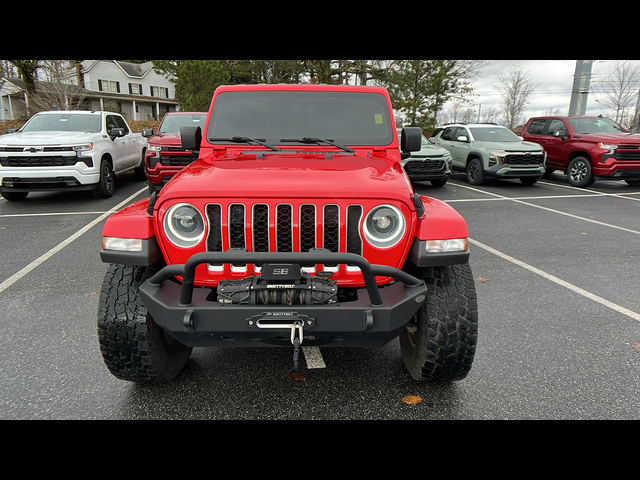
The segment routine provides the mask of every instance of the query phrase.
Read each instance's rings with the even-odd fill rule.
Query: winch
[[[334,274],[330,272],[321,272],[314,276],[302,272],[301,266],[297,264],[270,264],[262,266],[260,275],[245,278],[241,280],[224,280],[220,282],[217,291],[217,299],[220,304],[271,305],[312,305],[333,304],[337,303],[338,286],[336,282],[328,279]]]

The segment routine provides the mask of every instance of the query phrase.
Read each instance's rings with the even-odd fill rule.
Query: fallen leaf
[[[640,349],[640,343],[635,343],[631,346],[636,349]]]
[[[405,396],[401,401],[406,404],[411,405],[415,405],[419,404],[423,401],[421,397],[415,396]]]
[[[477,280],[478,281],[483,283],[488,281],[488,279],[482,277],[478,277]]]
[[[291,372],[286,372],[284,375],[289,378],[292,379],[297,382],[302,382],[306,381],[306,377],[298,373],[291,374]]]
[[[90,296],[94,296],[98,294],[98,292],[92,292],[91,291]]]

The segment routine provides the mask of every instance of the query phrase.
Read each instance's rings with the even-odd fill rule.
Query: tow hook
[[[304,338],[303,325],[301,321],[297,321],[292,324],[291,331],[291,341],[294,347],[293,362],[293,372],[296,373],[298,372],[299,358],[299,350]]]

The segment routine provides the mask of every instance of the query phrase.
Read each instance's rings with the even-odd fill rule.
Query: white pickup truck
[[[30,191],[92,190],[97,198],[112,197],[115,186],[115,175],[134,169],[137,179],[145,180],[145,166],[144,161],[148,140],[139,133],[133,133],[122,116],[113,112],[75,111],[51,111],[39,113],[30,118],[19,130],[9,130],[8,134],[0,136],[0,194],[7,200],[24,200]]]

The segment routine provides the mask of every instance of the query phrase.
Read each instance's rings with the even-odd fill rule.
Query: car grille
[[[190,151],[186,151],[179,147],[163,147],[160,158],[160,163],[164,166],[173,166],[184,167],[189,165],[195,161],[196,159]]]
[[[617,160],[622,161],[640,161],[640,147],[636,146],[620,145],[616,151],[616,155],[615,156]]]
[[[505,156],[504,164],[515,165],[523,165],[542,164],[544,161],[544,154],[532,154],[528,153],[522,154],[514,154],[512,153]]]
[[[0,164],[5,167],[50,167],[73,166],[78,162],[78,158],[75,156],[62,157],[64,156],[37,156],[13,157],[0,157]]]
[[[313,204],[303,204],[295,205],[284,203],[273,205],[260,203],[251,205],[233,203],[228,205],[212,204],[206,206],[206,213],[209,224],[209,232],[207,240],[207,250],[211,252],[221,252],[227,249],[245,249],[257,253],[280,252],[305,252],[317,248],[323,248],[332,252],[344,252],[362,255],[362,240],[360,236],[360,223],[364,208],[358,204],[344,207],[334,204],[317,205]],[[316,265],[303,265],[303,267],[313,270]],[[237,269],[245,268],[245,265],[232,265]],[[325,265],[325,269],[338,266]],[[345,238],[341,239],[341,232],[344,232]],[[223,232],[227,232],[227,239]],[[213,269],[220,267],[213,265]]]
[[[409,173],[435,172],[439,172],[444,170],[445,166],[445,162],[442,160],[428,160],[426,161],[411,161],[407,162],[404,168]]]

